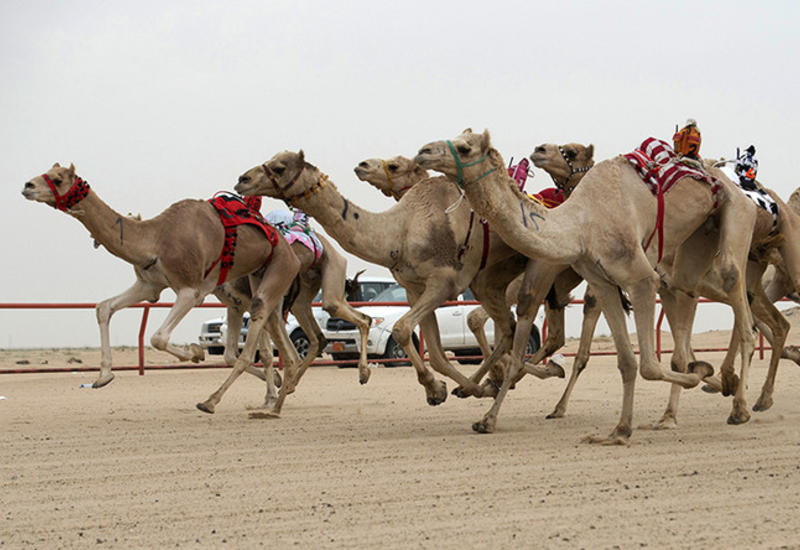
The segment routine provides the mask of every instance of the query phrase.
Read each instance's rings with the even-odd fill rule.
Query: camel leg
[[[489,356],[491,352],[491,347],[488,342],[484,329],[485,323],[489,320],[489,315],[481,305],[470,312],[467,317],[467,326],[477,340],[483,356],[485,358]]]
[[[645,380],[659,380],[678,384],[686,389],[699,385],[700,377],[694,374],[666,371],[662,369],[655,353],[654,329],[655,311],[655,295],[659,279],[655,272],[650,269],[650,275],[631,285],[629,293],[633,308],[640,351],[640,363],[639,372]],[[704,371],[704,375],[711,374]]]
[[[345,295],[346,265],[346,259],[338,253],[334,254],[329,251],[336,251],[331,245],[326,251],[329,257],[322,272],[322,308],[329,313],[332,317],[337,316],[353,323],[359,331],[360,337],[360,353],[358,367],[360,384],[366,384],[370,376],[370,371],[368,367],[367,344],[369,330],[371,323],[371,317],[355,309],[347,303]],[[320,352],[324,349],[324,336],[320,333],[323,342]]]
[[[566,387],[559,401],[556,405],[554,409],[546,418],[550,419],[564,417],[569,399],[579,376],[585,368],[590,357],[591,345],[596,326],[600,316],[601,310],[597,303],[597,299],[590,286],[587,290],[584,296],[584,302],[583,317],[579,348],[573,363],[571,375]]]
[[[775,269],[774,276],[768,279],[763,286],[767,299],[771,303],[776,302],[785,296],[793,292],[792,284],[787,274],[780,269]],[[784,346],[781,350],[781,358],[791,360],[800,366],[800,350],[795,346]],[[757,323],[761,331],[772,344],[773,340],[769,327],[761,322],[757,319]],[[785,322],[783,315],[781,316]]]
[[[316,320],[313,315],[311,304],[314,297],[319,292],[319,284],[308,285],[307,281],[301,279],[301,289],[291,309],[300,326],[309,339],[309,349],[307,355],[301,362],[298,368],[294,384],[296,386],[310,365],[324,348],[327,343]]]
[[[225,392],[253,360],[260,336],[270,313],[274,312],[280,305],[284,296],[290,287],[299,269],[299,260],[289,249],[286,241],[280,240],[274,249],[272,258],[265,270],[260,283],[253,293],[253,299],[251,307],[251,322],[243,351],[237,359],[231,373],[218,390],[213,393],[206,401],[197,404],[197,408],[204,412],[214,413],[215,409]],[[285,382],[281,385],[280,395],[284,395],[294,379],[294,365],[290,365]]]
[[[412,335],[414,328],[429,314],[433,319],[428,321],[429,330],[422,329],[431,358],[431,365],[438,371],[454,379],[473,395],[480,395],[481,388],[458,371],[445,358],[443,362],[439,356],[444,357],[440,344],[438,326],[433,311],[452,294],[451,280],[429,280],[423,292],[419,295],[407,288],[407,295],[411,309],[394,324],[391,337],[403,348],[417,373],[418,380],[425,388],[428,405],[437,406],[446,400],[447,394],[445,381],[436,380],[431,371],[426,368],[424,363],[413,343]]]
[[[273,361],[273,348],[269,330],[262,330],[258,343],[258,349],[261,359],[263,365],[263,369],[257,369],[254,365],[250,365],[247,371],[248,373],[252,369],[261,371],[266,384],[266,392],[263,407],[266,408],[274,407],[278,398],[277,381],[275,376],[277,373],[274,368]]]
[[[190,310],[200,304],[207,294],[200,289],[188,287],[177,290],[174,305],[169,311],[163,323],[151,337],[151,343],[155,349],[168,352],[182,361],[191,361],[196,363],[202,361],[204,357],[204,352],[198,344],[189,344],[188,349],[170,343],[169,338],[174,329]]]
[[[751,304],[753,316],[770,328],[763,332],[771,344],[770,362],[768,372],[759,397],[753,408],[754,412],[768,410],[772,405],[775,380],[779,361],[783,353],[785,343],[791,325],[769,299],[760,283],[757,280],[753,287],[753,300]]]
[[[285,376],[276,400],[272,404],[272,409],[264,413],[251,413],[251,418],[267,417],[272,418],[279,418],[285,398],[295,390],[298,377],[297,365],[301,362],[298,354],[287,333],[281,309],[277,309],[268,316],[266,323],[267,330],[271,336],[280,355],[284,359]],[[272,352],[270,347],[269,364],[272,369]],[[267,381],[268,385],[272,377],[268,376]],[[265,402],[265,408],[270,406]]]
[[[691,335],[696,309],[697,299],[678,290],[662,289],[661,294],[662,306],[668,321],[674,342],[674,350],[670,366],[674,372],[688,373],[689,369],[689,364],[695,359],[691,347]],[[642,427],[656,429],[673,429],[677,427],[677,412],[681,388],[679,384],[672,384],[667,407],[659,421],[654,424]]]
[[[614,444],[628,445],[632,431],[634,392],[636,377],[636,360],[628,334],[623,307],[620,301],[617,287],[611,284],[593,283],[593,290],[601,307],[612,334],[617,352],[617,362],[623,385],[623,397],[622,408],[619,422],[612,432],[606,437],[589,436],[583,439],[587,443]],[[649,326],[652,331],[652,320]],[[637,307],[634,302],[634,312]]]
[[[156,301],[164,287],[156,286],[151,283],[138,279],[135,283],[123,293],[98,303],[96,307],[96,315],[101,337],[101,369],[98,377],[93,383],[93,388],[100,388],[113,380],[114,376],[111,370],[112,365],[110,339],[110,319],[115,312],[142,301]]]

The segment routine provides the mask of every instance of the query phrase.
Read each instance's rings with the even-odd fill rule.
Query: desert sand
[[[440,407],[430,407],[411,367],[375,368],[367,386],[358,385],[356,369],[313,367],[276,420],[250,418],[248,408],[263,402],[264,383],[246,374],[232,387],[212,416],[195,409],[228,374],[220,369],[124,372],[100,390],[79,387],[93,379],[93,372],[0,375],[0,542],[2,548],[329,547],[366,548],[597,548],[800,547],[800,367],[782,360],[772,408],[740,426],[726,425],[731,399],[693,389],[682,394],[678,428],[670,431],[635,430],[628,447],[604,447],[581,443],[583,436],[608,434],[618,420],[622,388],[614,357],[594,357],[580,380],[564,419],[545,420],[564,388],[564,379],[525,379],[507,398],[494,434],[478,435],[470,427],[491,404],[486,400],[448,398]],[[1,350],[0,368],[14,368],[20,360],[51,366],[98,365],[98,350]],[[664,383],[637,380],[635,424],[656,421],[662,414],[670,388]],[[768,364],[756,354],[748,392],[749,406],[756,401]],[[728,332],[713,332],[695,336],[697,347],[725,346]],[[115,349],[115,364],[136,365],[136,349]],[[147,363],[170,363],[168,356],[148,350]],[[718,365],[721,354],[708,352],[700,356]],[[611,349],[610,340],[600,338],[594,349]]]

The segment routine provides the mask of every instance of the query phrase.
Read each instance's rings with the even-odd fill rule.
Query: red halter
[[[88,195],[90,189],[89,184],[76,175],[73,184],[67,192],[63,195],[59,195],[55,185],[47,174],[43,174],[42,177],[50,188],[56,201],[54,207],[62,211],[66,211],[74,206],[82,200]]]

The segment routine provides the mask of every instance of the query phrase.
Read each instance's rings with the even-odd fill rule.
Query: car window
[[[372,301],[385,289],[389,286],[392,286],[392,283],[380,282],[359,282],[360,301]]]
[[[375,297],[372,301],[381,302],[407,302],[406,290],[401,286],[396,284],[384,290]]]

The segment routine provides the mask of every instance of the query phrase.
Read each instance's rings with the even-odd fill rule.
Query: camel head
[[[594,149],[592,144],[586,146],[575,143],[570,143],[565,145],[543,144],[536,147],[530,157],[536,167],[543,169],[550,174],[557,187],[563,190],[566,196],[569,196],[585,173],[594,165],[593,156]]]
[[[353,169],[360,180],[370,183],[385,195],[399,200],[413,185],[429,177],[428,172],[411,159],[401,156],[397,156],[387,159],[368,159],[361,162]]]
[[[469,128],[453,139],[430,142],[422,147],[415,158],[415,162],[425,169],[431,169],[442,173],[456,180],[460,184],[474,180],[489,169],[489,163],[484,162],[488,157],[492,149],[489,131],[485,130],[482,134],[474,133]]]
[[[75,205],[88,194],[89,186],[81,178],[76,176],[74,164],[64,168],[57,163],[52,168],[43,174],[32,179],[25,184],[22,193],[26,199],[41,202],[65,211]]]
[[[286,151],[277,154],[268,161],[252,168],[239,177],[238,182],[234,188],[241,195],[248,196],[263,195],[281,199],[291,204],[293,199],[318,191],[324,183],[325,178],[318,169],[304,160],[304,154],[301,149],[298,153]]]

